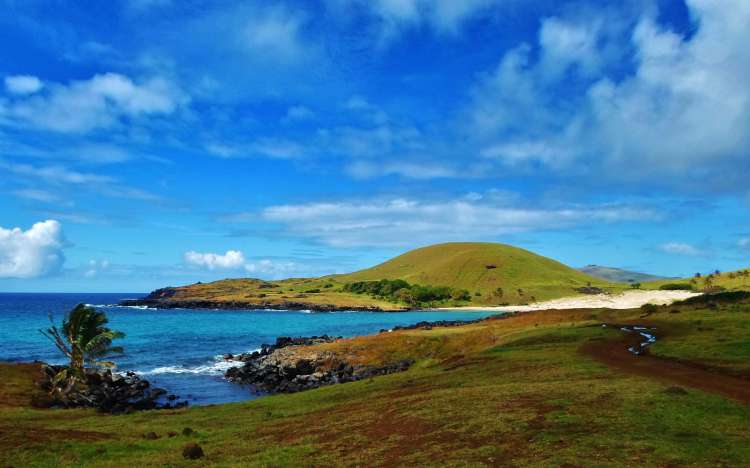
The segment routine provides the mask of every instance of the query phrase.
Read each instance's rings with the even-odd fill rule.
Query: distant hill
[[[618,268],[593,265],[588,265],[578,269],[580,271],[588,275],[607,281],[619,283],[639,283],[669,279],[666,277],[660,276],[637,272],[630,271]]]
[[[472,306],[520,304],[578,295],[578,289],[587,287],[618,289],[616,285],[576,270],[556,261],[513,246],[494,243],[445,243],[412,250],[371,268],[348,274],[331,275],[318,278],[299,278],[276,281],[266,281],[248,278],[228,279],[207,283],[165,288],[153,292],[143,300],[129,301],[129,305],[145,305],[162,307],[213,308],[311,309],[318,310],[361,309],[396,310],[406,308],[408,304],[393,297],[374,297],[366,293],[358,293],[349,288],[353,283],[386,280],[404,280],[413,285],[450,288],[450,295],[434,305],[461,305]]]

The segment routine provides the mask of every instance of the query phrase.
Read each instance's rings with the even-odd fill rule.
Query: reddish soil
[[[580,347],[582,352],[609,366],[624,372],[647,377],[724,396],[750,406],[750,381],[744,378],[733,376],[715,369],[711,369],[697,363],[693,363],[654,356],[646,353],[637,357],[628,351],[628,347],[635,345],[643,341],[642,337],[634,333],[629,333],[621,339],[606,341],[592,341]]]

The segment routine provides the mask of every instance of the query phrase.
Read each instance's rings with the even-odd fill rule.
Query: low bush
[[[687,283],[669,283],[662,285],[658,288],[661,290],[692,290],[693,288],[691,284]]]
[[[413,306],[421,306],[449,300],[460,301],[471,301],[471,296],[468,290],[456,289],[445,286],[428,286],[412,284],[400,279],[394,280],[383,279],[378,281],[363,281],[345,284],[343,291],[359,294],[366,294],[396,302],[401,302]]]

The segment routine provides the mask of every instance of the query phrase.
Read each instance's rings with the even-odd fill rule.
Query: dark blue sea
[[[116,343],[125,347],[125,354],[114,359],[119,372],[134,371],[156,385],[189,401],[192,406],[245,400],[255,398],[252,390],[223,380],[223,372],[233,364],[222,360],[221,355],[225,353],[235,354],[259,349],[263,343],[274,343],[276,336],[306,336],[327,334],[347,337],[376,333],[380,330],[427,320],[469,320],[489,316],[490,312],[428,311],[393,313],[361,312],[314,313],[309,311],[289,311],[177,309],[161,310],[115,306],[122,299],[139,297],[143,294],[70,294],[0,293],[0,361],[14,362],[39,360],[51,363],[63,363],[64,359],[55,348],[38,330],[49,326],[49,313],[58,325],[65,313],[79,303],[91,304],[107,313],[111,328],[124,332],[127,336]]]

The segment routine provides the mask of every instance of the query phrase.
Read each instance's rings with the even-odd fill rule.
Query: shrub
[[[693,288],[691,284],[687,283],[666,283],[668,284],[664,284],[659,287],[660,290],[692,290]]]
[[[378,281],[363,281],[344,284],[343,291],[359,294],[368,294],[376,297],[409,304],[414,306],[449,300],[470,301],[471,297],[469,292],[465,290],[458,290],[445,286],[428,286],[412,284],[400,279],[394,280],[383,279]]]
[[[452,295],[451,293],[451,298],[456,301],[469,301],[471,300],[471,296],[468,290],[453,290]]]

